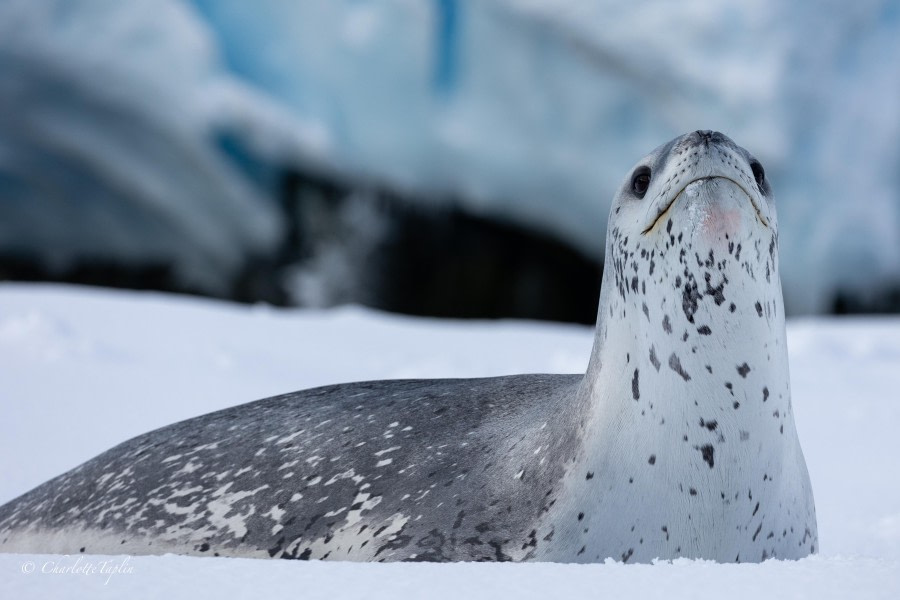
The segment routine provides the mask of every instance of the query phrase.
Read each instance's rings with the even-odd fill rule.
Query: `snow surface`
[[[177,420],[262,397],[323,384],[355,380],[412,377],[469,377],[530,372],[579,372],[587,365],[593,330],[581,326],[508,321],[480,322],[399,317],[355,307],[326,310],[290,310],[241,306],[160,294],[116,292],[65,286],[0,284],[0,502],[6,501],[130,437]],[[0,555],[0,598],[162,597],[291,595],[306,598],[552,598],[561,597],[720,598],[724,593],[733,598],[896,598],[900,593],[900,483],[896,461],[899,454],[900,318],[876,319],[807,319],[788,322],[795,417],[816,496],[821,554],[798,562],[769,561],[761,565],[726,565],[684,560],[654,565],[504,565],[498,564],[384,565],[178,557],[79,557]],[[57,566],[79,573],[41,573]],[[115,564],[127,570],[107,576]]]
[[[896,600],[900,587],[900,570],[897,563],[881,559],[810,558],[794,562],[770,561],[760,565],[719,565],[711,562],[680,560],[652,565],[601,564],[597,565],[481,563],[431,564],[414,563],[394,564],[308,562],[164,556],[135,558],[86,556],[78,564],[84,569],[90,562],[99,572],[88,575],[40,573],[60,566],[75,566],[79,558],[39,555],[0,555],[0,593],[6,598],[26,599],[111,598],[178,600],[192,598],[295,598],[306,600],[386,599],[465,600],[514,598],[524,600],[631,598],[643,600],[718,599],[725,597],[736,600],[855,599]],[[133,572],[100,573],[101,567],[112,571],[115,565],[131,566]],[[22,567],[33,563],[36,572],[22,574]]]
[[[606,220],[614,190],[638,157],[678,134],[695,129],[720,129],[760,158],[773,182],[779,208],[787,306],[794,313],[826,310],[838,285],[863,293],[900,280],[900,179],[892,175],[900,161],[900,5],[894,0],[751,2],[579,0],[422,1],[285,0],[6,0],[0,4],[0,162],[0,191],[5,196],[0,243],[26,245],[52,263],[68,255],[175,258],[182,277],[208,290],[232,274],[240,254],[269,248],[277,236],[275,208],[248,181],[288,165],[313,166],[420,192],[453,194],[469,212],[503,218],[554,233],[593,255],[601,254]],[[60,179],[52,187],[45,183],[48,172]]]

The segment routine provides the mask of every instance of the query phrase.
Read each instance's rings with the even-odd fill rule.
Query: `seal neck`
[[[607,254],[593,349],[580,393],[590,398],[591,411],[602,414],[601,422],[618,426],[634,421],[639,430],[641,419],[653,418],[660,422],[685,421],[730,423],[743,432],[759,426],[776,411],[780,418],[790,412],[789,376],[782,294],[778,275],[774,233],[770,239],[761,236],[744,238],[745,250],[740,243],[725,244],[725,250],[706,248],[701,251],[686,243],[687,252],[668,247],[616,247],[615,235]]]

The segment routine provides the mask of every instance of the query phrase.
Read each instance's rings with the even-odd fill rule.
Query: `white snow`
[[[406,377],[464,377],[530,372],[578,372],[586,365],[592,339],[591,328],[523,322],[465,322],[399,317],[353,307],[322,311],[246,307],[158,294],[115,292],[64,286],[0,284],[0,502],[6,501],[131,436],[174,421],[257,398],[320,384],[366,379]],[[705,598],[896,598],[900,593],[900,486],[895,458],[899,455],[900,318],[880,319],[804,319],[788,323],[794,409],[816,496],[821,555],[795,562],[769,561],[761,565],[724,565],[684,560],[654,565],[456,564],[452,565],[312,563],[165,556],[128,558],[123,573],[108,573],[126,557],[0,555],[0,598],[168,597],[173,600],[198,596],[271,597],[275,594],[317,598],[545,598],[568,597]]]
[[[97,556],[67,557],[39,555],[0,555],[0,595],[18,600],[127,598],[131,600],[207,598],[300,598],[304,600],[379,600],[416,599],[439,600],[514,598],[524,600],[631,598],[642,600],[719,600],[724,597],[736,600],[855,599],[895,600],[900,586],[898,563],[879,559],[812,558],[796,562],[771,561],[760,565],[718,565],[710,562],[681,560],[653,565],[490,564],[486,563],[441,564],[394,564],[306,562],[176,557],[107,557]],[[97,572],[85,574],[43,572],[68,567],[86,569],[90,564]],[[34,573],[22,574],[24,565],[33,565]],[[109,574],[118,567],[121,572]]]

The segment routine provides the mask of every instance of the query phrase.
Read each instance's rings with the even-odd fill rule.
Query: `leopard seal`
[[[525,375],[478,379],[377,381],[327,386],[265,399],[186,420],[131,439],[0,507],[0,550],[7,552],[204,555],[369,561],[497,561],[638,562],[685,557],[730,562],[802,557],[814,552],[818,543],[813,496],[791,409],[782,294],[779,281],[775,205],[761,164],[721,133],[699,131],[683,135],[649,153],[625,178],[612,205],[594,345],[585,375]]]

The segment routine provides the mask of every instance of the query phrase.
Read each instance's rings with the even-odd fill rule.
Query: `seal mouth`
[[[729,177],[720,175],[698,177],[687,182],[662,209],[657,216],[646,229],[642,230],[642,234],[647,234],[656,227],[670,211],[672,207],[678,199],[690,185],[696,182],[701,181],[720,179],[726,180],[733,183],[744,192],[754,209],[756,215],[761,224],[768,228],[770,227],[768,221],[763,215],[752,194],[739,182]]]

